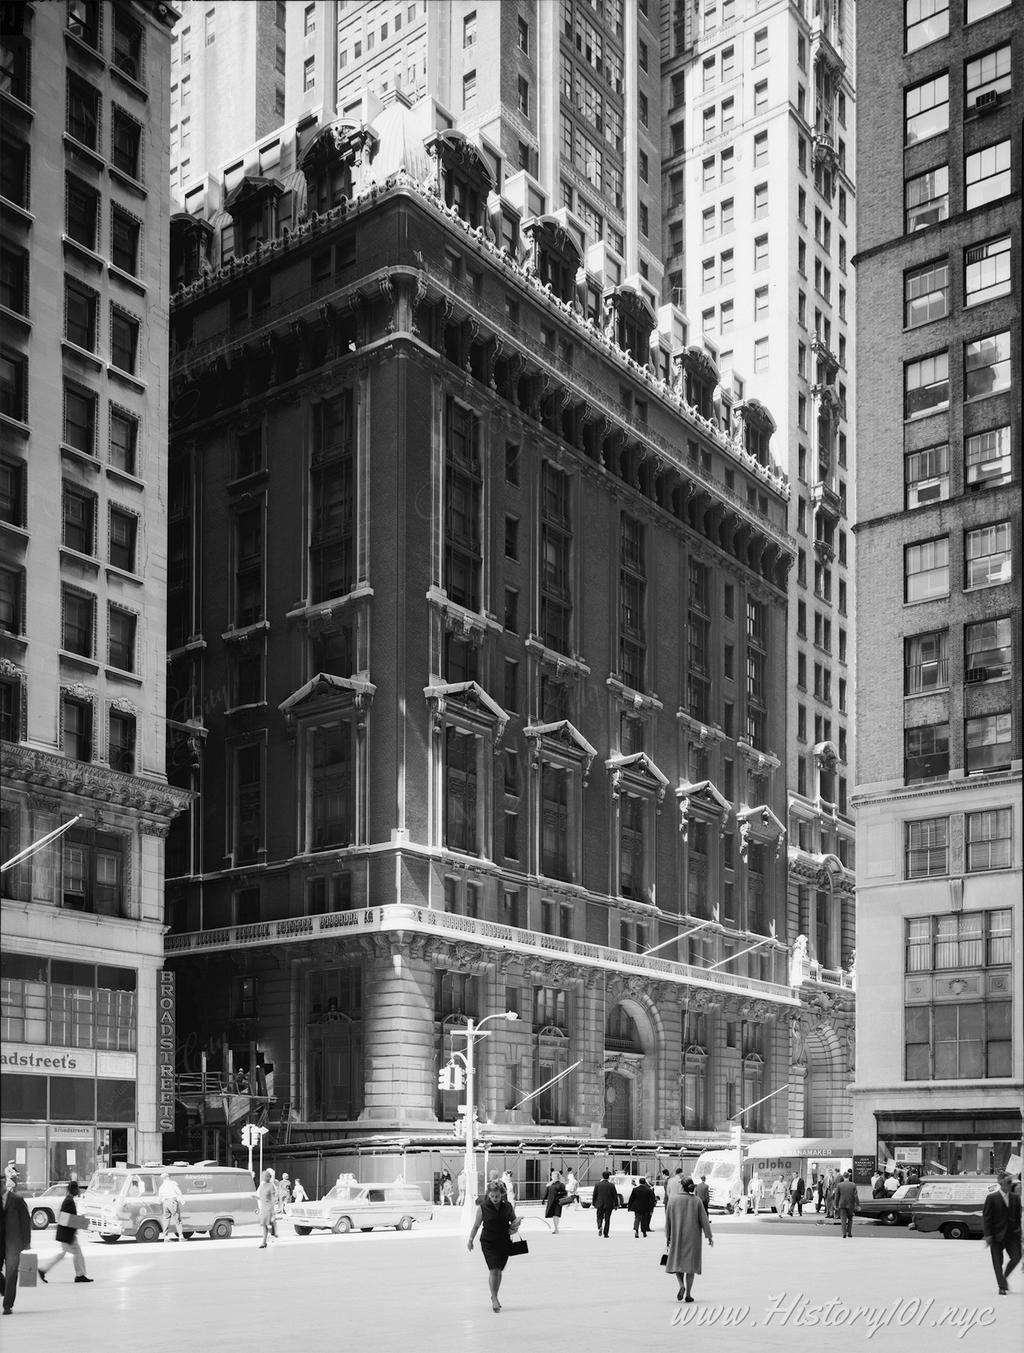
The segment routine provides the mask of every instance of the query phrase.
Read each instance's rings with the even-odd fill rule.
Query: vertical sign
[[[159,970],[158,974],[157,1035],[157,1131],[172,1132],[175,1126],[175,973],[168,970]]]

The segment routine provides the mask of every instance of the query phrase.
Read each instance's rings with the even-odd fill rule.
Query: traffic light
[[[450,1087],[457,1091],[464,1090],[466,1083],[466,1079],[465,1070],[458,1064],[450,1068],[453,1083]]]
[[[451,1065],[441,1068],[438,1074],[438,1088],[443,1091],[449,1091],[454,1088],[453,1081],[453,1073],[454,1069]]]

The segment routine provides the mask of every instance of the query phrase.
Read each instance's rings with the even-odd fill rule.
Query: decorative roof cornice
[[[166,783],[114,770],[98,764],[81,762],[20,744],[3,742],[2,747],[2,766],[7,792],[17,787],[49,789],[95,802],[97,807],[106,806],[148,813],[170,819],[187,809],[195,797],[192,793]]]

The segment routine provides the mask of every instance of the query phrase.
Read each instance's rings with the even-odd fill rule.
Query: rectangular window
[[[981,487],[1009,483],[1012,478],[1010,426],[1003,426],[969,436],[965,444],[965,461],[967,484]]]
[[[968,684],[1000,679],[1012,675],[1012,642],[1011,621],[1009,617],[996,618],[965,625],[965,679]]]
[[[764,235],[756,238],[754,242],[754,270],[758,271],[768,266],[768,236]]]
[[[304,59],[303,66],[303,92],[309,92],[316,88],[315,56]]]
[[[765,80],[757,83],[754,88],[754,93],[753,110],[755,115],[762,113],[767,109],[768,103],[768,82]]]
[[[755,339],[754,348],[754,369],[756,373],[766,372],[769,367],[769,338],[766,336]]]
[[[111,162],[114,167],[136,181],[141,179],[142,127],[138,121],[116,106],[112,108]]]
[[[142,29],[135,23],[120,8],[115,7],[113,13],[113,65],[132,80],[140,81],[143,73],[142,58]]]
[[[905,778],[908,782],[926,779],[944,778],[949,772],[949,723],[943,723],[906,729],[904,734],[905,750]]]
[[[1009,93],[1011,86],[1011,50],[1008,44],[967,62],[965,70],[965,97],[966,111],[988,107],[997,102],[1002,94]]]
[[[904,325],[908,328],[927,323],[942,318],[949,312],[949,277],[950,271],[948,261],[942,260],[907,271],[904,275]]]
[[[905,50],[909,53],[947,35],[949,30],[949,0],[905,0]]]
[[[905,233],[911,233],[936,224],[947,219],[949,215],[948,165],[942,165],[905,181]]]
[[[753,208],[754,219],[760,219],[768,215],[768,183],[763,183],[755,186],[754,191]]]
[[[111,204],[111,260],[114,265],[132,276],[139,276],[139,250],[141,235],[141,223],[137,218],[121,209],[115,204]]]
[[[949,123],[949,77],[947,71],[905,90],[905,144],[909,145],[947,130]]]
[[[65,384],[64,393],[64,444],[90,456],[96,454],[96,425],[97,398],[92,392]]]
[[[263,747],[256,742],[234,748],[233,768],[234,772],[233,853],[237,863],[254,861],[263,846]]]
[[[967,209],[1007,196],[1011,189],[1011,141],[1007,139],[968,155],[965,160],[965,205]]]
[[[904,418],[908,419],[929,414],[948,407],[950,393],[948,352],[940,352],[904,364]]]
[[[947,499],[950,495],[949,444],[940,444],[905,456],[905,469],[906,507],[911,509]]]
[[[753,64],[757,66],[768,62],[768,30],[765,28],[755,32],[753,42]]]
[[[97,242],[99,214],[99,194],[89,185],[68,174],[65,178],[65,227],[69,237],[89,249],[95,251]]]
[[[110,353],[110,361],[113,366],[129,374],[136,374],[139,332],[139,319],[113,306],[111,310]]]
[[[69,278],[65,278],[65,324],[64,335],[67,340],[88,351],[95,351],[97,338],[98,295],[95,291]]]
[[[134,672],[136,668],[136,644],[137,616],[119,607],[112,606],[108,607],[108,647],[107,660],[109,665],[123,671]]]
[[[905,602],[913,602],[949,595],[949,546],[948,537],[940,537],[935,539],[904,547]]]
[[[969,247],[964,252],[964,307],[976,305],[1011,293],[1011,245],[1010,236],[1006,235],[979,245]]]
[[[1011,867],[1012,829],[1012,813],[1010,809],[997,809],[966,814],[967,868],[970,873]]]
[[[108,717],[108,762],[111,768],[122,773],[135,773],[136,720],[133,715],[112,710]]]
[[[982,398],[1010,388],[1011,378],[1011,343],[1009,330],[965,343],[965,399]]]
[[[111,506],[109,524],[108,559],[111,565],[130,573],[136,573],[136,552],[138,519],[134,514]]]
[[[472,71],[465,74],[462,81],[462,104],[463,110],[468,110],[474,107],[476,102],[476,72]]]
[[[67,112],[66,129],[69,135],[93,151],[98,150],[100,106],[100,92],[76,75],[69,72],[67,79]]]
[[[1011,526],[1009,522],[1002,522],[967,531],[965,537],[965,590],[1002,584],[1012,580],[1012,551]]]
[[[945,875],[948,871],[948,851],[949,819],[945,817],[906,822],[905,863],[907,880]]]
[[[479,607],[482,568],[481,517],[482,491],[478,445],[478,425],[475,416],[450,398],[447,403],[446,440],[444,584],[449,597],[458,604],[474,610]]]
[[[62,590],[62,647],[65,651],[89,658],[94,656],[95,599],[90,595],[65,587]]]
[[[114,406],[110,406],[109,417],[109,462],[112,467],[133,475],[137,473],[137,460],[139,421],[135,415]]]
[[[965,724],[965,760],[967,773],[1008,769],[1013,755],[1013,739],[1012,716],[1009,711],[966,719]]]
[[[904,695],[915,695],[949,687],[948,631],[940,630],[904,638],[905,664],[905,678]]]

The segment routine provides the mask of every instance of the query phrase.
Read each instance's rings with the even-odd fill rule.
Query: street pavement
[[[693,1305],[676,1303],[676,1280],[660,1268],[661,1230],[635,1241],[629,1213],[614,1214],[610,1239],[598,1238],[593,1210],[570,1209],[555,1236],[535,1205],[521,1208],[530,1255],[509,1260],[501,1292],[502,1312],[492,1313],[480,1247],[468,1254],[457,1209],[444,1209],[409,1233],[295,1236],[285,1224],[279,1241],[260,1251],[256,1233],[238,1233],[228,1241],[83,1243],[91,1284],[75,1284],[69,1259],[54,1269],[48,1285],[19,1291],[14,1314],[0,1324],[3,1353],[69,1348],[98,1353],[143,1350],[155,1353],[250,1353],[255,1346],[303,1353],[344,1348],[346,1353],[464,1353],[523,1353],[532,1346],[605,1353],[714,1347],[730,1352],[881,1350],[885,1353],[938,1353],[1024,1346],[1024,1282],[1019,1271],[1011,1279],[1010,1296],[998,1297],[988,1255],[980,1241],[953,1242],[858,1221],[851,1241],[810,1213],[803,1221],[712,1216],[715,1246],[704,1250],[704,1273],[695,1281]],[[57,1251],[52,1229],[34,1234],[41,1260]]]

